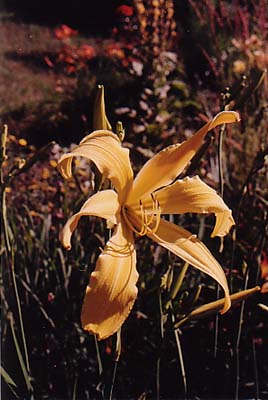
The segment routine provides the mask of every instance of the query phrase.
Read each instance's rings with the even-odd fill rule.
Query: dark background
[[[115,12],[116,9],[123,1],[115,0],[111,1],[103,0],[94,1],[93,5],[91,0],[69,0],[65,1],[51,0],[4,0],[0,3],[6,11],[15,13],[18,19],[22,19],[26,22],[32,22],[40,24],[52,25],[64,23],[78,29],[83,32],[94,34],[99,34],[108,35],[111,28],[114,22]]]

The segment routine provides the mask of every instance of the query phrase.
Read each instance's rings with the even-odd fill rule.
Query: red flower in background
[[[54,301],[55,297],[55,295],[51,292],[49,292],[47,298],[48,302],[50,302]]]
[[[78,31],[76,30],[74,30],[68,26],[64,24],[62,24],[62,25],[54,30],[54,33],[57,39],[62,40],[67,39],[78,34]]]
[[[105,53],[110,57],[115,57],[120,59],[124,59],[125,55],[124,51],[119,43],[110,43],[112,44],[108,44],[105,48]]]
[[[129,17],[133,15],[134,11],[133,12],[133,7],[125,5],[122,5],[118,7],[116,11],[117,13],[122,15],[126,17]]]
[[[92,46],[85,44],[80,47],[79,47],[77,51],[77,55],[85,60],[89,60],[95,57],[96,53],[94,48]]]
[[[262,253],[261,270],[261,278],[265,280],[268,280],[268,261],[266,252],[263,251]]]
[[[87,62],[96,56],[95,49],[89,45],[85,44],[78,47],[79,46],[68,45],[64,45],[61,49],[56,59],[56,63],[63,65],[67,74],[72,74],[79,70],[87,68]]]

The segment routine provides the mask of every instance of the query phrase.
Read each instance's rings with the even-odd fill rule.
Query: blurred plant
[[[233,72],[238,74],[245,73],[251,69],[256,68],[262,71],[268,68],[268,46],[267,41],[268,37],[259,38],[256,34],[251,34],[249,38],[245,39],[233,39],[232,44],[234,47],[233,53],[239,53],[236,57],[240,56],[244,57],[244,61],[240,59],[234,61],[233,66]],[[267,28],[268,26],[268,20],[267,22]]]
[[[78,33],[78,31],[76,30],[74,30],[70,27],[64,24],[62,24],[62,25],[54,29],[54,34],[57,39],[62,40],[68,40],[72,37],[77,35]]]
[[[78,31],[73,29],[66,25],[62,25],[55,29],[54,32],[55,37],[62,42],[62,46],[56,55],[48,55],[44,57],[46,64],[51,68],[57,67],[62,69],[69,75],[76,74],[80,72],[89,68],[89,62],[96,57],[96,52],[93,46],[86,44],[77,44],[72,42],[72,38],[78,35]]]
[[[67,74],[72,74],[77,73],[82,70],[88,69],[88,62],[94,58],[96,54],[95,50],[91,45],[84,44],[80,46],[70,45],[64,45],[57,56],[55,62],[58,65],[63,67]]]
[[[118,7],[119,18],[118,25],[113,31],[114,37],[117,42],[117,56],[122,65],[127,68],[129,74],[135,78],[135,84],[139,91],[136,103],[129,106],[123,105],[116,110],[117,114],[132,122],[131,131],[142,135],[144,143],[148,135],[156,140],[167,139],[175,134],[181,122],[180,114],[183,109],[198,107],[192,100],[188,86],[184,81],[183,65],[178,58],[176,51],[176,40],[177,36],[173,1],[134,0],[131,8]]]
[[[250,74],[251,69],[258,69],[262,71],[267,67],[268,15],[268,6],[266,0],[259,0],[254,2],[247,0],[243,2],[233,1],[232,2],[222,1],[202,0],[198,4],[193,0],[188,0],[191,10],[194,12],[198,22],[195,27],[196,36],[195,38],[202,51],[205,58],[207,59],[209,68],[218,79],[218,83],[226,79],[226,73],[228,79],[233,73],[235,77],[242,73]],[[205,47],[201,32],[206,39],[207,47]]]
[[[188,0],[183,4],[188,4],[190,13],[196,17],[187,20],[184,26],[185,30],[190,30],[191,38],[189,43],[189,34],[185,35],[187,46],[192,48],[191,56],[195,64],[188,66],[193,69],[199,84],[198,100],[209,115],[213,101],[216,110],[229,108],[239,110],[242,121],[246,121],[246,125],[242,122],[242,129],[235,128],[230,132],[227,128],[223,146],[222,159],[223,171],[225,178],[225,187],[235,192],[237,188],[241,188],[246,180],[255,157],[260,150],[265,150],[268,144],[267,139],[268,122],[267,114],[268,82],[267,71],[268,15],[267,2],[263,0],[238,2],[204,0],[198,3],[192,0]],[[206,175],[214,188],[219,183],[219,177],[214,167],[218,165],[217,153],[211,148],[207,166],[212,170]],[[215,89],[215,85],[222,92],[220,102],[215,95],[215,91],[202,90],[205,81]],[[199,58],[201,65],[200,54],[200,48],[207,61],[205,71],[198,66],[198,72],[195,68],[196,64],[195,60]],[[266,188],[263,174],[261,186]]]
[[[125,18],[133,16],[134,11],[132,6],[124,5],[122,5],[118,7],[116,11],[121,17]]]

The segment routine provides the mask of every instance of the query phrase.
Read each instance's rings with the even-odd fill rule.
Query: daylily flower
[[[104,339],[117,331],[126,319],[136,299],[138,274],[136,268],[136,254],[134,242],[135,234],[139,236],[146,235],[153,240],[196,268],[214,278],[224,290],[225,298],[222,313],[230,307],[229,291],[224,271],[205,245],[194,235],[182,228],[161,218],[161,214],[202,213],[214,213],[217,219],[211,237],[227,235],[234,222],[231,211],[217,193],[197,177],[175,180],[184,169],[200,147],[207,132],[221,124],[239,121],[239,116],[236,112],[224,111],[204,125],[198,132],[185,142],[169,146],[151,158],[143,167],[134,180],[129,157],[129,150],[122,147],[121,142],[115,134],[108,130],[97,130],[85,137],[78,146],[59,160],[58,168],[64,178],[71,178],[72,174],[71,168],[73,158],[77,156],[86,157],[94,163],[102,175],[110,180],[114,189],[100,191],[93,195],[85,202],[80,211],[70,218],[61,232],[61,240],[65,248],[71,249],[71,236],[82,216],[91,215],[103,218],[107,221],[107,226],[114,231],[97,261],[95,271],[91,274],[82,309],[81,321],[84,329],[97,335],[98,339]]]

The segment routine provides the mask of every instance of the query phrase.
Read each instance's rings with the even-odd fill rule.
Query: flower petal
[[[220,284],[225,293],[225,303],[222,312],[227,311],[230,306],[230,299],[228,285],[224,272],[222,268],[207,248],[197,237],[186,230],[162,219],[158,229],[155,233],[148,234],[148,236],[159,244],[167,249],[204,273],[210,276]]]
[[[116,192],[112,190],[105,190],[96,193],[89,198],[83,205],[79,212],[75,214],[68,220],[63,229],[60,235],[60,239],[62,243],[65,248],[70,249],[71,247],[71,237],[73,232],[76,228],[80,218],[83,216],[88,215],[97,216],[106,219],[109,227],[118,223],[118,214],[120,210],[120,206],[118,200],[118,196]]]
[[[86,290],[84,302],[82,309],[81,319],[83,328],[88,331],[97,335],[99,340],[108,337],[117,331],[121,326],[130,312],[137,296],[137,290],[136,283],[138,278],[138,274],[136,270],[136,254],[132,232],[124,225],[120,223],[116,228],[115,232],[107,244],[104,250],[98,259],[95,270],[91,275],[89,285]]]
[[[67,179],[71,178],[72,174],[71,165],[74,156],[81,156],[92,160],[99,170],[106,178],[110,179],[119,195],[120,202],[123,202],[133,181],[133,173],[129,158],[129,150],[122,147],[119,139],[115,134],[107,130],[98,130],[85,137],[76,148],[72,150],[72,152],[62,156],[58,164],[58,168],[63,177]]]
[[[178,180],[173,184],[165,187],[154,193],[159,203],[161,211],[161,214],[180,214],[192,212],[195,213],[214,213],[216,216],[216,222],[215,227],[210,237],[221,236],[225,236],[234,224],[231,210],[226,205],[221,197],[211,188],[206,184],[197,176],[191,178],[187,177],[182,180]],[[143,201],[143,205],[147,212],[152,208],[152,200],[150,195]]]
[[[132,190],[130,192],[127,199],[127,204],[130,205],[136,201],[160,188],[169,184],[181,173],[200,147],[204,138],[209,131],[220,124],[231,123],[239,121],[239,114],[232,111],[223,111],[215,116],[214,118],[207,123],[195,134],[188,140],[180,144],[172,145],[162,150],[147,162],[140,171],[134,181]]]

